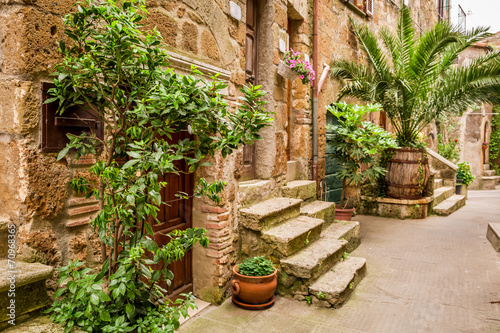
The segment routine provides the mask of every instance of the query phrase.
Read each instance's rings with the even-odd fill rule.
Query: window
[[[349,4],[366,14],[370,16],[373,16],[373,0],[345,0],[346,4]]]

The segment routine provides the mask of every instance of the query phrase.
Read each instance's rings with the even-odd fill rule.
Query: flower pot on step
[[[286,79],[289,79],[293,81],[295,79],[299,76],[297,72],[293,71],[289,66],[284,63],[285,62],[280,61],[278,65],[278,69],[277,71],[279,75]]]
[[[277,287],[277,269],[275,268],[274,273],[266,276],[248,276],[238,273],[238,264],[233,269],[233,278],[231,282],[231,288],[233,295],[233,302],[238,306],[249,309],[263,309],[269,307],[274,303],[275,297],[274,295]]]
[[[352,217],[353,214],[355,210],[354,208],[348,209],[346,209],[336,208],[335,213],[335,219],[338,220],[351,221]]]

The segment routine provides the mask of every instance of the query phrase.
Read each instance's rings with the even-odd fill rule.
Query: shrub
[[[266,276],[274,273],[275,269],[271,261],[266,259],[263,255],[259,257],[247,258],[242,263],[238,265],[238,272],[243,275],[250,276]]]

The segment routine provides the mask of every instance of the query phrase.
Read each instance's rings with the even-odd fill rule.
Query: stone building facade
[[[249,80],[262,86],[266,93],[267,108],[275,113],[273,125],[262,132],[262,139],[251,149],[251,177],[244,173],[249,152],[242,149],[224,160],[218,155],[213,160],[214,166],[199,168],[194,178],[220,179],[227,183],[221,203],[217,206],[205,199],[195,199],[192,207],[193,227],[207,228],[210,241],[209,248],[194,248],[192,268],[192,284],[195,294],[211,302],[221,302],[228,294],[231,269],[240,258],[241,237],[238,221],[239,209],[258,198],[278,196],[288,179],[311,179],[313,151],[312,89],[296,78],[292,83],[277,74],[277,67],[284,50],[290,47],[313,59],[313,0],[149,0],[147,4],[149,14],[146,28],[156,27],[161,34],[175,70],[185,74],[193,63],[203,72],[209,74],[219,72],[228,85],[226,98],[231,103],[236,103],[240,87]],[[49,75],[54,65],[61,60],[57,50],[57,43],[63,36],[62,16],[71,11],[72,0],[5,0],[0,5],[0,153],[0,232],[3,240],[6,225],[13,223],[18,227],[18,260],[44,263],[57,268],[76,258],[86,261],[89,266],[94,267],[100,259],[97,237],[87,225],[99,207],[95,201],[81,197],[69,187],[69,180],[85,172],[94,161],[91,156],[75,161],[69,158],[56,162],[56,153],[41,153],[41,138],[42,82],[50,82]],[[336,56],[363,61],[363,56],[349,28],[348,17],[367,24],[376,30],[384,24],[395,30],[399,5],[396,0],[373,0],[370,13],[363,4],[357,8],[354,0],[318,0],[318,81],[323,71],[323,64],[329,64]],[[328,76],[319,95],[318,180],[323,180],[325,173],[325,138],[326,106],[334,101],[339,85]],[[436,0],[409,0],[415,22],[423,29],[437,21]],[[256,30],[252,31],[246,15],[250,5],[255,12]],[[254,68],[249,68],[249,53],[254,50]],[[258,46],[254,49],[248,46],[252,37]],[[5,257],[5,250],[1,248],[0,259]]]

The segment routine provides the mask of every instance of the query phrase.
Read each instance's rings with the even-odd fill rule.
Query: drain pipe
[[[316,75],[316,76],[313,82],[313,89],[312,112],[312,129],[313,151],[312,172],[312,176],[313,180],[318,181],[318,77],[317,79],[318,71],[318,0],[314,0],[313,3],[313,69]]]

